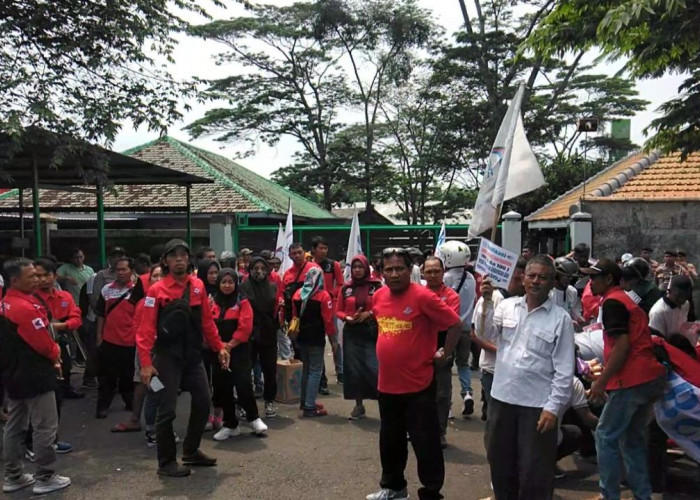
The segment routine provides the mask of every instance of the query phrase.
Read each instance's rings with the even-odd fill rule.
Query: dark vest
[[[297,339],[297,343],[314,346],[325,346],[325,328],[323,318],[321,312],[321,302],[309,298],[304,313],[300,318],[300,326],[299,335]],[[302,300],[295,300],[295,306],[297,311],[301,310]]]

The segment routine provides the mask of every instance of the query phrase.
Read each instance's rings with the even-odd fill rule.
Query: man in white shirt
[[[690,306],[689,299],[692,292],[692,282],[688,276],[673,276],[670,281],[668,288],[664,296],[656,302],[649,312],[649,327],[653,334],[659,335],[669,339],[671,335],[681,333],[681,326],[688,321],[688,317]],[[697,338],[688,338],[693,346],[697,343]]]
[[[569,314],[573,322],[578,325],[583,325],[584,323],[582,316],[581,302],[576,289],[571,285],[571,281],[578,275],[578,264],[572,259],[568,257],[559,257],[554,261],[556,273],[554,288],[550,291],[550,297],[555,304],[565,309]]]
[[[553,496],[557,449],[557,422],[562,411],[570,401],[574,371],[574,334],[572,322],[567,312],[553,303],[549,296],[555,277],[554,264],[547,255],[537,255],[528,262],[523,280],[525,297],[512,297],[501,302],[494,312],[494,324],[499,333],[495,368],[485,438],[494,494],[497,499],[529,499],[548,500]]]

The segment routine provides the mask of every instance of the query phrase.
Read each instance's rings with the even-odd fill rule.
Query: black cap
[[[687,257],[687,253],[686,251],[682,249],[678,249],[677,252],[677,256],[682,257]]]
[[[648,251],[646,252],[652,253],[653,251],[652,247],[646,246],[641,249],[644,251]]]
[[[124,255],[128,255],[125,249],[122,247],[116,246],[118,247],[113,247],[109,255],[111,257],[121,256]]]
[[[622,271],[618,265],[613,261],[607,258],[603,258],[588,268],[582,268],[578,271],[582,274],[591,276],[604,275],[611,275],[615,280],[619,281],[622,276]]]
[[[163,251],[163,256],[166,256],[174,251],[178,248],[184,248],[189,255],[190,249],[187,243],[180,239],[172,239],[165,244]]]
[[[687,297],[692,293],[693,285],[691,279],[687,276],[672,276],[668,286],[669,290],[673,289],[678,291],[682,293]]]
[[[262,250],[259,255],[263,258],[267,260],[271,260],[274,255],[272,251],[268,250]]]
[[[678,255],[677,251],[672,249],[669,249],[664,252],[664,255],[668,255],[670,256],[677,257]]]

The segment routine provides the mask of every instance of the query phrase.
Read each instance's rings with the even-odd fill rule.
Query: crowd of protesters
[[[224,441],[240,434],[243,425],[259,436],[269,431],[265,420],[277,416],[277,360],[294,357],[302,361],[299,410],[302,418],[325,417],[329,411],[318,399],[329,391],[324,356],[329,345],[344,398],[355,402],[349,420],[365,418],[367,400],[377,400],[381,421],[379,443],[382,470],[380,490],[365,497],[369,500],[408,499],[405,471],[409,441],[416,455],[421,499],[440,499],[445,473],[443,451],[448,445],[448,420],[453,417],[452,376],[456,364],[463,417],[470,418],[475,408],[471,371],[481,372],[481,419],[486,422],[484,442],[495,500],[552,498],[556,479],[564,475],[556,462],[573,453],[599,463],[600,498],[618,500],[623,476],[636,499],[647,499],[664,490],[667,438],[650,411],[664,389],[670,359],[680,351],[700,377],[692,288],[698,273],[683,250],[668,249],[659,265],[649,247],[611,259],[593,260],[587,245],[577,245],[570,254],[554,258],[525,246],[506,288],[496,288],[491,279],[476,272],[470,246],[452,239],[434,253],[410,248],[388,248],[371,259],[358,254],[347,263],[347,280],[340,262],[330,259],[327,240],[315,237],[308,253],[300,242],[289,246],[290,267],[280,274],[281,261],[269,250],[217,253],[207,246],[194,253],[183,240],[172,240],[131,258],[120,246],[110,251],[107,268],[96,272],[84,263],[85,253],[76,248],[69,263],[58,266],[54,258],[8,260],[5,264],[0,317],[0,367],[2,371],[5,480],[2,489],[8,493],[32,486],[36,495],[69,487],[70,479],[56,473],[56,454],[71,452],[73,446],[58,439],[61,399],[83,399],[85,391],[97,390],[95,418],[106,419],[118,394],[129,417],[110,429],[116,433],[145,431],[146,445],[157,447],[157,474],[173,477],[189,476],[192,466],[214,466],[218,461],[199,450],[204,432],[213,431],[213,440]],[[174,424],[180,391],[192,394],[187,428],[178,462]],[[83,368],[82,387],[73,384],[73,367]],[[35,462],[36,474],[24,473],[25,461]]]

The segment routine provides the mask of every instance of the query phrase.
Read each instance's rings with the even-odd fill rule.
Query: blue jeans
[[[607,500],[620,500],[620,482],[621,478],[620,461],[621,455],[627,471],[627,480],[636,500],[649,500],[652,493],[647,467],[647,432],[653,404],[663,391],[665,376],[656,380],[632,387],[607,392],[608,398],[602,413],[596,432],[596,443],[600,478],[599,483],[603,497]]]
[[[455,363],[457,366],[457,371],[461,389],[460,393],[463,399],[468,394],[473,394],[471,383],[471,370],[469,362],[471,338],[470,340],[470,332],[462,332],[455,349]]]
[[[313,346],[302,344],[298,344],[300,352],[300,357],[303,364],[301,381],[300,398],[304,410],[315,410],[316,399],[324,363],[324,346]]]

